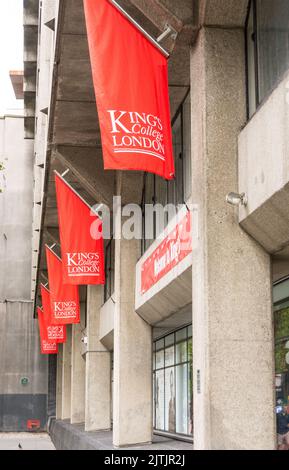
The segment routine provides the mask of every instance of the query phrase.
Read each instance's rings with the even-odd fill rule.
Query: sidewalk
[[[26,433],[0,433],[0,450],[56,450],[48,434],[46,433]]]
[[[112,431],[84,432],[84,424],[77,424],[71,425],[69,421],[55,420],[51,422],[50,429],[51,438],[58,450],[113,450],[114,448],[112,441]],[[193,444],[176,440],[161,436],[154,435],[152,444],[147,444],[122,448],[118,450],[123,450],[186,450],[193,450]]]

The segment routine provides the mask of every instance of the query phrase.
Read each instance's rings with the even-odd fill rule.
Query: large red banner
[[[51,314],[51,324],[71,324],[80,322],[80,311],[78,286],[74,285],[65,285],[63,282],[63,268],[61,259],[46,245],[46,254],[48,275],[50,290]]]
[[[63,270],[63,282],[66,284],[85,285],[94,284],[104,284],[105,280],[104,257],[104,249],[102,231],[102,223],[98,216],[92,214],[90,208],[73,190],[63,179],[58,173],[55,173],[56,194],[57,200]]]
[[[163,240],[160,244],[144,262],[141,267],[141,294],[145,293],[192,252],[192,214],[189,210],[186,215],[177,223],[175,227]]]
[[[41,353],[44,354],[54,354],[58,353],[58,344],[54,341],[49,341],[47,338],[47,332],[45,326],[44,318],[43,317],[44,313],[38,306],[37,310],[38,316],[38,321],[40,337]]]
[[[167,59],[158,48],[154,45],[114,6],[107,0],[84,0],[86,22],[93,78],[100,125],[104,163],[105,169],[128,170],[140,170],[154,173],[171,180],[174,176],[174,166],[168,85],[168,68]]]
[[[66,342],[66,325],[57,325],[51,323],[52,319],[51,307],[50,294],[49,290],[43,285],[41,283],[41,292],[43,312],[43,319],[45,327],[47,334],[47,341],[55,341],[58,343],[62,343]],[[55,324],[55,319],[54,322]]]

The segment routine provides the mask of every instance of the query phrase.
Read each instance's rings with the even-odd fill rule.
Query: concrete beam
[[[234,27],[244,28],[248,9],[249,0],[196,0],[196,7],[195,11],[197,16],[197,21],[200,26],[220,26],[230,28],[236,28]]]
[[[23,24],[26,25],[31,25],[38,26],[39,5],[39,0],[23,0]]]

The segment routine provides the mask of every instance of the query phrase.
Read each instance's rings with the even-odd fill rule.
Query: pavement
[[[56,450],[48,434],[46,433],[27,433],[24,432],[20,433],[0,433],[0,450]]]
[[[106,431],[86,432],[84,429],[84,423],[80,424],[72,424],[67,420],[52,420],[49,429],[53,441],[58,450],[108,450],[117,449],[113,446],[112,437],[112,431]],[[125,447],[117,450],[173,450],[177,451],[182,450],[193,450],[193,443],[184,442],[163,436],[153,435],[153,443]]]

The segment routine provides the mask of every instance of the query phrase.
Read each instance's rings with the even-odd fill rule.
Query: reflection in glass
[[[165,365],[166,367],[170,366],[174,364],[174,346],[172,346],[165,349]]]
[[[165,369],[165,430],[174,434],[175,430],[175,394],[174,371],[174,367]]]
[[[157,351],[156,354],[156,369],[159,369],[164,367],[164,352],[162,349],[161,351]]]
[[[187,391],[187,364],[183,364],[176,367],[176,433],[187,434],[187,429],[188,418],[187,414],[188,412]]]
[[[185,340],[184,342],[178,343],[176,346],[176,361],[177,365],[179,363],[186,362],[187,360],[187,343]]]
[[[156,429],[163,430],[164,428],[164,371],[162,370],[156,372],[155,385],[155,421],[156,421],[155,425]]]
[[[156,430],[187,435],[192,435],[193,429],[193,405],[192,398],[193,394],[192,383],[192,338],[188,336],[189,328],[183,328],[155,342],[154,381],[153,380],[154,400],[154,426]]]

